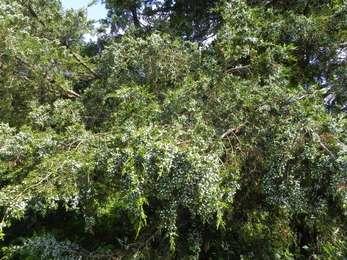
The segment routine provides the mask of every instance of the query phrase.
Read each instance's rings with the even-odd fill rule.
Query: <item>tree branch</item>
[[[87,65],[77,54],[68,48],[68,50],[77,61],[90,72],[97,78],[100,78],[100,75]],[[26,7],[34,18],[37,19],[38,22],[45,27],[46,27],[45,23],[44,22],[40,20],[39,16],[35,11],[30,4],[30,3],[26,5],[25,3],[21,2],[22,6]]]
[[[98,78],[102,77],[95,71],[86,64],[81,58],[80,56],[79,58],[79,55],[71,50],[70,51],[70,52],[77,61],[90,72],[97,78]]]
[[[231,128],[229,129],[220,136],[221,139],[223,139],[231,135],[231,134],[235,134],[235,135],[239,133],[241,129],[244,125],[243,124],[238,127],[236,128]]]
[[[37,68],[33,66],[23,59],[21,57],[15,56],[15,60],[16,59],[20,62],[24,64],[32,71],[37,71]],[[80,97],[80,95],[74,91],[70,89],[66,89],[59,85],[58,86],[66,92],[68,97],[72,98],[73,97]],[[47,80],[51,83],[55,83],[54,79],[46,77],[46,81]],[[26,77],[25,78],[26,80],[30,80]]]
[[[225,72],[228,73],[246,73],[250,72],[250,65],[245,65],[243,66],[238,66],[230,68],[227,68]]]

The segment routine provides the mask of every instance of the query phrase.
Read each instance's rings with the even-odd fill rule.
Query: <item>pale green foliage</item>
[[[62,45],[63,38],[67,35],[76,43],[87,29],[88,25],[82,12],[79,14],[69,13],[63,16],[57,8],[50,11],[60,19],[64,23],[53,29],[45,18],[43,13],[48,11],[37,12],[41,20],[31,19],[23,14],[28,11],[22,6],[15,1],[7,4],[1,3],[0,8],[0,46],[2,50],[0,62],[1,70],[1,88],[0,92],[2,97],[0,109],[2,121],[17,125],[25,123],[27,114],[30,110],[30,102],[51,102],[60,97],[68,95],[68,90],[72,89],[72,82],[66,79],[64,75],[65,71],[71,71],[74,73],[80,73],[84,71],[83,67],[78,63],[66,46]],[[73,23],[75,19],[80,20],[80,27],[76,28],[71,28],[68,23]],[[61,32],[65,28],[69,28],[70,32]],[[46,25],[54,31],[47,30]],[[74,35],[78,32],[79,35]]]
[[[143,84],[148,84],[155,88],[158,93],[161,87],[170,84],[175,84],[194,68],[194,63],[198,64],[199,53],[196,45],[172,39],[166,35],[160,35],[154,33],[144,40],[126,36],[119,43],[115,43],[108,47],[103,54],[100,69],[105,71],[109,76],[108,80],[117,86],[119,84],[128,84],[133,82]]]
[[[325,96],[343,85],[344,64],[336,63],[336,56],[343,37],[343,21],[345,5],[337,0],[328,5],[323,1],[326,11],[311,2],[295,1],[291,7],[286,0],[270,3],[237,0],[217,5],[224,21],[213,44],[203,46],[174,36],[172,31],[129,30],[123,36],[97,42],[103,48],[93,51],[79,40],[89,25],[81,12],[62,12],[60,2],[35,0],[30,4],[37,17],[20,1],[4,1],[0,3],[0,74],[0,219],[1,257],[59,259],[101,258],[108,259],[115,257],[153,259],[161,258],[280,259],[307,258],[338,259],[346,255],[347,178],[346,149],[346,115],[337,107],[328,111],[322,102]],[[113,1],[118,10],[142,6],[143,1],[122,3]],[[331,89],[322,88],[319,77],[325,78]],[[82,56],[89,52],[97,54],[91,59]],[[177,20],[195,21],[188,16]],[[177,35],[187,34],[186,29]],[[201,12],[196,19],[201,22]],[[186,27],[178,23],[176,28]]]
[[[84,257],[93,257],[94,255],[88,252],[84,252],[79,246],[69,241],[65,241],[61,242],[56,240],[52,235],[45,235],[41,236],[35,237],[23,241],[23,245],[19,246],[14,246],[6,249],[8,257],[12,257],[17,254],[25,256],[25,255],[29,255],[38,259],[63,259],[76,260],[81,258],[81,254],[84,254]]]

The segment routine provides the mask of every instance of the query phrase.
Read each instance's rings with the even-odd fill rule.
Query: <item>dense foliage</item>
[[[343,0],[302,0],[288,1],[236,0],[222,1],[200,0],[178,1],[105,0],[110,15],[102,22],[112,30],[100,36],[96,43],[83,41],[83,35],[92,29],[92,23],[86,19],[85,11],[64,11],[59,0],[0,0],[0,259],[155,259],[160,258],[187,259],[343,259],[347,256],[347,94],[347,2]]]

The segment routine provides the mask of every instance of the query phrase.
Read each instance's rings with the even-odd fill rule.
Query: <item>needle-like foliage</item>
[[[63,11],[58,0],[0,1],[0,259],[240,259],[344,259],[347,255],[347,183],[346,60],[347,4],[343,0],[301,1],[105,1],[110,14],[104,22],[111,26],[111,32],[96,43],[85,43],[81,38],[92,28],[83,11]]]

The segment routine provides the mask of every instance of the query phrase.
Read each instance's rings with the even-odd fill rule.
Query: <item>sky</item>
[[[102,18],[105,18],[107,14],[107,12],[104,6],[98,0],[98,3],[89,8],[88,8],[87,12],[89,19],[98,20]],[[84,8],[92,1],[90,0],[62,0],[62,2],[64,9],[68,9],[72,8],[75,9]]]

